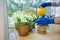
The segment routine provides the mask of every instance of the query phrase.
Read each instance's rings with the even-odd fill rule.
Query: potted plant
[[[38,33],[41,34],[46,34],[46,29],[48,25],[48,21],[44,19],[48,19],[44,17],[42,17],[37,20],[36,21],[36,22],[38,26]]]
[[[27,19],[29,22],[30,27],[29,28],[29,32],[31,32],[33,28],[34,30],[35,28],[35,23],[36,17],[35,19],[33,18],[32,17],[33,20],[32,21],[28,19]]]
[[[30,14],[25,13],[27,12],[21,11],[23,12],[18,11],[14,13],[13,16],[13,17],[15,21],[15,30],[16,28],[20,36],[25,36],[29,34],[30,29],[32,29],[32,24],[33,26],[32,22],[35,18]]]
[[[24,35],[27,35],[29,31],[29,32],[32,31],[32,30],[35,26],[34,25],[35,25],[35,21],[37,17],[33,15],[33,13],[30,14],[26,12],[23,11],[22,12],[18,11],[13,14],[13,17],[15,21],[15,27],[18,31],[20,36],[21,34],[24,36]],[[22,33],[23,33],[23,34]]]
[[[35,28],[35,21],[37,18],[36,14],[31,11],[27,11],[27,15],[29,16],[26,16],[26,20],[30,21],[29,22],[30,27],[29,28],[29,32],[33,31],[31,30]]]
[[[17,18],[17,23],[15,23],[15,27],[18,32],[20,36],[27,36],[29,33],[29,26],[28,22],[21,22],[20,19]]]
[[[15,23],[15,27],[14,27],[18,32],[20,36],[27,36],[29,33],[29,22],[30,21],[26,20],[26,16],[28,16],[24,13],[26,12],[22,12],[18,11],[14,13],[13,16]]]

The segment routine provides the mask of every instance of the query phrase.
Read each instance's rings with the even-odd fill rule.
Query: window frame
[[[7,13],[7,0],[0,0],[0,23],[1,21],[0,25],[1,29],[1,35],[0,33],[1,37],[0,40],[8,40],[8,26]]]

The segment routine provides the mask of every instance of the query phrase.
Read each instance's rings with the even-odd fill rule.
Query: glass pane
[[[60,7],[56,7],[56,12],[55,17],[60,17]]]

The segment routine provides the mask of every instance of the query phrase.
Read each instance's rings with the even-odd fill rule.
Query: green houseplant
[[[29,14],[26,14],[28,13],[21,11],[23,12],[18,11],[14,13],[13,16],[13,17],[15,21],[15,29],[18,30],[20,36],[25,36],[29,34],[30,29],[32,29],[32,24],[31,24],[36,18],[33,16]]]
[[[29,32],[33,31],[31,30],[35,28],[35,21],[37,18],[37,14],[34,13],[30,10],[27,11],[28,16],[26,16],[26,20],[30,21],[29,22],[30,27],[29,28]]]
[[[27,15],[23,14],[26,12],[22,12],[18,11],[14,13],[13,16],[13,17],[15,21],[15,28],[18,32],[20,36],[27,36],[29,33],[29,24],[27,23],[30,23],[26,20],[25,16]]]
[[[29,33],[29,26],[28,22],[21,22],[20,19],[17,18],[17,23],[15,23],[15,27],[17,31],[18,30],[20,36],[27,36]]]

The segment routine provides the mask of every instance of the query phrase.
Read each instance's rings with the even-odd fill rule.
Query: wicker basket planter
[[[29,33],[29,26],[27,25],[23,25],[25,26],[22,26],[17,29],[19,34],[19,36],[27,36]]]
[[[46,26],[41,26],[43,27],[39,26],[38,27],[38,33],[41,34],[46,34]]]

